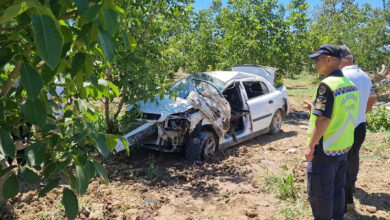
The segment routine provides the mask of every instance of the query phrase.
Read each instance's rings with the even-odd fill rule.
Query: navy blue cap
[[[353,58],[353,55],[350,49],[345,45],[340,45],[340,50],[341,58]]]
[[[326,55],[335,57],[340,58],[341,58],[341,54],[340,47],[337,45],[327,44],[325,44],[321,46],[317,52],[309,56],[309,58],[314,59],[320,55]]]

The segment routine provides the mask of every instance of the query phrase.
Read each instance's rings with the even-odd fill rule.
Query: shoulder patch
[[[318,92],[319,95],[322,95],[326,93],[326,87],[322,85],[322,86],[319,87]]]
[[[325,99],[327,98],[321,95],[319,96],[318,97],[316,101],[318,102],[316,103],[320,103],[325,104],[327,100]]]
[[[318,103],[317,105],[316,103],[315,110],[325,111],[325,104],[323,103]]]

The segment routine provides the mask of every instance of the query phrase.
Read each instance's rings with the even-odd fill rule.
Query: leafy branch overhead
[[[100,113],[99,109],[89,101],[94,100],[99,101],[101,97],[111,98],[119,96],[118,87],[106,79],[104,72],[98,72],[97,68],[110,66],[115,54],[114,45],[118,43],[119,31],[124,11],[112,1],[94,1],[80,0],[46,1],[31,0],[27,1],[0,1],[0,66],[1,70],[0,95],[0,153],[10,158],[25,157],[27,165],[18,164],[6,170],[1,170],[3,174],[11,172],[2,189],[5,198],[12,198],[18,194],[20,180],[33,184],[45,184],[39,195],[44,196],[52,189],[58,187],[60,175],[65,176],[69,187],[64,188],[62,201],[68,219],[74,219],[78,214],[77,196],[86,193],[91,178],[100,177],[108,184],[107,173],[104,168],[96,159],[96,152],[106,157],[112,152],[119,136],[102,133],[96,123]],[[27,140],[27,147],[21,156],[14,143],[19,140]],[[129,34],[120,37],[130,43]]]

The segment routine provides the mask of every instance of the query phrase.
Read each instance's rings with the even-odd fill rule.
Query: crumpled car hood
[[[172,114],[184,112],[194,107],[192,105],[187,99],[185,99],[178,97],[169,98],[169,96],[165,95],[163,99],[160,99],[160,97],[158,97],[153,101],[148,100],[145,104],[143,101],[139,102],[140,110],[145,113],[148,113],[161,114],[161,119],[160,117],[159,121],[162,121],[166,119],[166,117]]]

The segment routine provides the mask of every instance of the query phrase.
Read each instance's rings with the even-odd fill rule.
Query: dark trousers
[[[347,166],[347,154],[339,156],[329,156],[324,153],[321,145],[317,145],[314,154],[314,159],[308,163],[307,170],[308,196],[312,211],[315,220],[331,220],[329,219],[337,220],[344,219],[345,207],[345,190]]]
[[[355,182],[357,181],[357,177],[359,169],[359,152],[363,142],[364,142],[366,135],[366,123],[364,122],[358,125],[355,129],[354,134],[354,142],[348,154],[348,165],[347,174],[346,195],[346,204],[352,204],[353,202],[353,194],[355,190]]]

